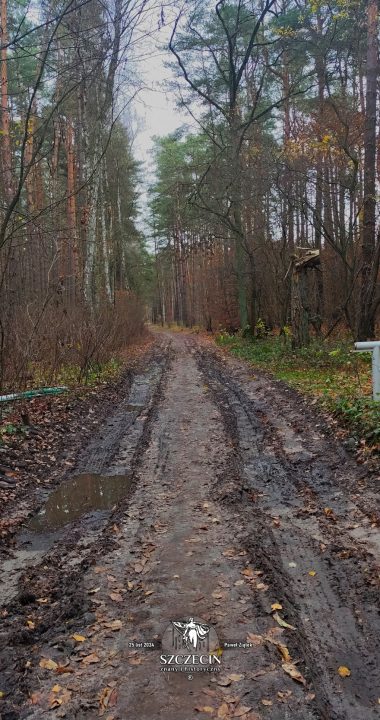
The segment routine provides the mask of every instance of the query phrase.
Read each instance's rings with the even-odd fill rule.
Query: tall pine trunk
[[[364,190],[362,238],[360,304],[357,336],[361,340],[374,337],[374,323],[375,315],[374,296],[376,287],[378,263],[378,257],[376,260],[376,137],[377,103],[378,55],[378,0],[368,0],[367,11],[367,58],[366,81],[366,99],[364,145]]]

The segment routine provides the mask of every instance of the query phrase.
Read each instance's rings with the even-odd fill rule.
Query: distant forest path
[[[253,720],[370,720],[379,717],[378,669],[379,665],[378,562],[380,545],[375,479],[358,466],[334,437],[325,418],[291,389],[239,361],[224,357],[209,340],[188,333],[157,332],[155,348],[113,408],[79,454],[75,476],[54,490],[42,511],[18,537],[3,563],[0,647],[0,717],[4,720],[23,718],[135,720],[229,718]],[[214,657],[207,673],[200,662],[190,672],[183,665],[196,649],[171,622],[203,628],[202,657]],[[182,666],[170,661],[180,653]]]

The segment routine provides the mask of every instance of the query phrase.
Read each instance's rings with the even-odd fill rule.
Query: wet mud
[[[378,497],[374,478],[356,464],[335,439],[323,419],[294,392],[216,351],[211,343],[187,334],[157,334],[157,351],[84,448],[75,473],[44,498],[38,513],[22,528],[11,556],[6,558],[1,569],[0,690],[0,720],[48,718],[170,720],[218,717],[260,720],[370,720],[379,717],[378,690],[379,664],[378,566],[380,533],[376,520]],[[160,641],[171,621],[198,618],[214,627],[221,644],[230,644],[221,654],[220,672],[168,673],[160,668]]]

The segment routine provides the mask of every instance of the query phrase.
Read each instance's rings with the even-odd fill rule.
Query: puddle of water
[[[39,533],[56,530],[88,513],[94,513],[108,510],[126,495],[131,485],[132,479],[130,475],[103,476],[94,474],[81,474],[61,484],[48,498],[45,504],[41,509],[28,523],[27,530]]]

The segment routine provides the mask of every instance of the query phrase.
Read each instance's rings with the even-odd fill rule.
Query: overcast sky
[[[154,136],[165,136],[185,124],[191,124],[191,119],[188,114],[178,110],[173,99],[173,92],[169,92],[165,86],[167,81],[174,78],[170,68],[166,67],[165,63],[173,63],[173,57],[167,48],[172,28],[171,23],[157,31],[157,17],[150,16],[146,22],[150,24],[147,28],[148,36],[142,39],[139,44],[141,50],[137,53],[136,62],[136,67],[138,74],[138,84],[142,83],[143,87],[139,92],[133,102],[134,127],[136,131],[133,149],[135,158],[144,163],[143,181],[144,189],[141,205],[143,213],[146,202],[146,189],[153,179],[154,167],[152,156],[153,140]],[[142,217],[143,229],[145,224]]]

